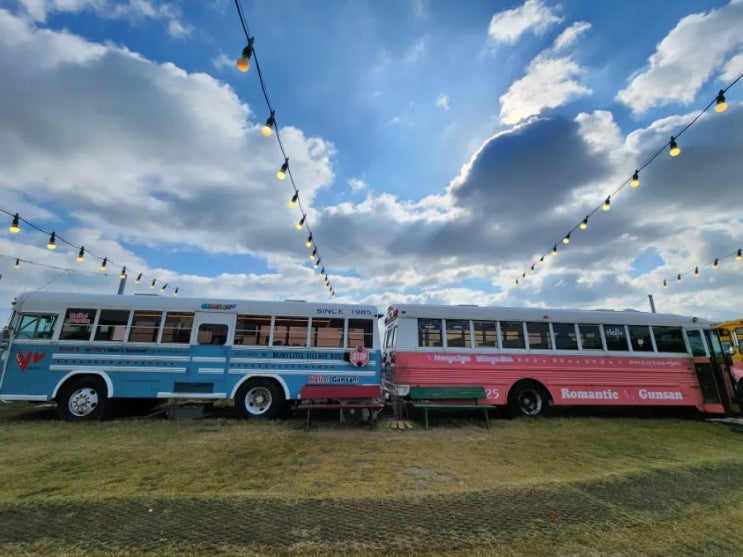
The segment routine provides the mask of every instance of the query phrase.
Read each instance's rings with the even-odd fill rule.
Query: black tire
[[[286,408],[286,401],[284,397],[283,391],[275,381],[268,379],[251,379],[242,385],[237,392],[235,399],[235,405],[240,415],[244,418],[253,418],[258,417],[266,419],[274,419],[283,416]]]
[[[91,421],[100,420],[104,417],[106,405],[108,401],[107,389],[103,380],[97,377],[84,377],[77,379],[73,379],[62,387],[56,399],[56,410],[59,418],[69,421]]]
[[[545,414],[548,406],[548,394],[542,385],[533,381],[523,381],[514,386],[509,393],[508,402],[508,409],[512,417],[535,417]]]

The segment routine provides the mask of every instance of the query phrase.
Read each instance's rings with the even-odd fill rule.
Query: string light
[[[674,157],[678,156],[681,152],[681,150],[678,146],[673,135],[671,138],[669,144],[669,152],[670,156]]]
[[[284,159],[283,165],[277,173],[277,178],[282,181],[288,176],[295,193],[299,191],[292,175],[289,171],[288,157],[280,136],[280,127],[276,119],[276,113],[271,103],[263,76],[257,52],[254,47],[254,38],[249,29],[244,15],[240,0],[235,0],[235,6],[247,43],[238,62],[238,68],[242,71],[248,71],[251,58],[255,66],[257,75],[266,104],[269,111],[269,117],[260,132],[266,136],[271,136],[275,130],[275,136]],[[299,231],[305,226],[311,235],[312,230],[306,219],[306,212],[302,206],[301,200],[297,199],[296,203],[302,214],[302,219],[295,225]],[[310,241],[308,247],[315,243]]]
[[[141,281],[142,277],[142,273],[139,273],[134,282],[136,283],[134,284],[139,284]]]
[[[124,279],[127,277],[126,270],[126,266],[124,266],[119,276],[119,278],[123,280]]]
[[[677,283],[680,283],[681,281],[681,274],[678,274],[676,280]]]
[[[668,284],[667,286],[667,282],[664,278],[663,283],[663,288],[667,288]]]
[[[174,296],[178,296],[179,290],[179,289],[180,288],[176,287],[173,294]]]
[[[48,241],[47,246],[48,249],[52,250],[56,249],[56,236],[55,232],[52,232]]]
[[[251,37],[248,42],[248,43],[244,48],[241,55],[237,60],[236,65],[237,69],[242,72],[247,72],[250,67],[250,59],[253,53],[253,46],[254,38]]]
[[[275,120],[274,118],[275,112],[271,111],[270,115],[263,127],[261,129],[262,134],[266,137],[269,137],[272,133],[272,129],[275,124]]]
[[[698,267],[695,267],[695,269],[693,275],[695,278],[698,277],[699,277],[699,271]]]
[[[568,245],[570,241],[570,233],[569,233],[562,239],[562,243]]]
[[[298,198],[298,192],[295,192],[293,196],[289,202],[288,203],[288,207],[290,208],[294,208],[297,202]]]
[[[630,184],[632,188],[638,187],[640,184],[639,176],[639,172],[640,171],[636,170],[633,175]]]
[[[81,262],[84,261],[85,250],[84,246],[81,246],[77,258],[76,257],[77,262]]]
[[[101,264],[100,265],[99,269],[102,271],[104,271],[106,270],[107,260],[108,262],[107,257],[104,257]]]
[[[15,213],[11,224],[9,228],[10,232],[15,234],[18,233],[20,229],[19,224],[19,214]]]
[[[305,243],[306,247],[310,247],[312,245],[313,241],[313,237],[312,233],[310,233]]]
[[[713,261],[712,269],[715,269],[715,271],[718,267],[718,258],[715,258],[714,263]]]
[[[20,260],[17,258],[14,265],[14,268],[17,269],[20,267]]]
[[[151,283],[149,288],[152,289],[154,289],[156,283],[156,279],[153,279]]]
[[[160,291],[160,292],[164,292],[166,289],[168,285],[167,283],[164,283],[161,288]]]
[[[288,158],[286,158],[279,171],[277,171],[277,177],[279,180],[283,180],[286,178],[286,174],[288,170]]]
[[[313,266],[315,268],[316,268],[320,265],[321,261],[321,258],[318,258],[315,262]]]
[[[743,254],[741,249],[738,249],[736,256],[736,260],[739,261],[743,260]]]
[[[551,253],[552,256],[556,256],[557,252],[557,246],[555,245],[552,250]]]
[[[681,151],[676,141],[678,137],[686,131],[690,127],[708,110],[714,105],[716,111],[723,112],[727,106],[724,96],[725,92],[743,78],[743,74],[740,74],[726,89],[720,90],[717,96],[677,133],[671,137],[669,142],[665,144],[642,165],[633,172],[631,178],[626,181],[615,191],[609,195],[603,205],[601,205],[588,214],[585,218],[570,230],[569,233],[577,228],[586,229],[588,224],[588,219],[596,212],[600,209],[607,211],[611,209],[611,197],[628,185],[633,188],[640,186],[639,173],[652,163],[655,159],[663,153],[668,145],[671,156],[677,156]],[[569,238],[569,234],[563,238],[563,242],[566,237]],[[553,248],[553,255],[555,255],[555,249]]]
[[[715,111],[719,113],[724,112],[728,107],[724,94],[724,90],[720,90],[716,99]]]
[[[314,248],[312,252],[309,257],[312,261],[313,260],[317,257],[317,248]]]

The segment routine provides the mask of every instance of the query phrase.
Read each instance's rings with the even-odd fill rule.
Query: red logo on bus
[[[357,346],[350,354],[350,362],[357,367],[361,367],[365,366],[369,363],[370,357],[368,350],[361,346]]]
[[[35,364],[42,360],[45,356],[45,352],[29,352],[25,354],[18,352],[16,355],[16,362],[21,370],[21,371],[25,371],[30,363]]]

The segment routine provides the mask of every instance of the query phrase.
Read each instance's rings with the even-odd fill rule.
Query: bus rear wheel
[[[517,384],[511,389],[508,399],[508,406],[511,416],[516,417],[533,417],[543,415],[546,411],[548,403],[548,394],[542,385],[533,381],[524,381]]]
[[[90,421],[99,420],[104,417],[105,406],[108,399],[105,383],[99,377],[84,377],[71,381],[63,386],[56,400],[57,404],[56,408],[58,416],[62,419],[69,421]]]
[[[248,381],[239,388],[235,398],[235,405],[242,417],[247,418],[261,417],[267,419],[274,419],[279,417],[283,414],[286,403],[281,389],[275,381],[268,379],[253,379]]]

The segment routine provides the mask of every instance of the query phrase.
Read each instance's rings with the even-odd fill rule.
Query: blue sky
[[[743,243],[740,195],[743,79],[726,91],[727,112],[708,111],[678,138],[683,154],[673,159],[663,152],[642,171],[638,189],[622,185],[743,71],[743,1],[680,1],[649,11],[647,2],[618,2],[525,0],[520,2],[420,0],[339,1],[262,0],[241,2],[302,206],[337,300],[386,306],[394,302],[648,309],[647,295],[653,294],[658,310],[723,320],[743,315],[743,264],[733,256]],[[233,1],[6,0],[0,3],[0,71],[5,78],[0,104],[0,208],[27,221],[17,235],[0,228],[0,295],[7,301],[25,290],[116,292],[122,265],[130,272],[126,292],[145,292],[152,278],[185,296],[324,300],[329,296],[304,247],[309,229],[295,230],[301,209],[286,207],[293,192],[290,180],[278,181],[274,174],[284,160],[275,135],[265,139],[259,129],[269,115],[254,63],[247,74],[236,71],[235,62],[246,42]],[[66,240],[53,252],[45,248],[48,237],[27,222]],[[91,254],[82,264],[74,261],[81,244]],[[595,211],[611,193],[611,211]],[[113,262],[103,274],[96,255]],[[147,280],[136,286],[131,279],[141,271]],[[589,214],[587,230],[573,229]],[[560,242],[572,230],[570,245]]]

